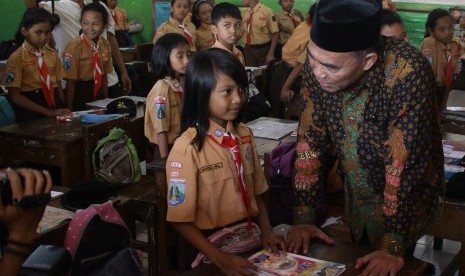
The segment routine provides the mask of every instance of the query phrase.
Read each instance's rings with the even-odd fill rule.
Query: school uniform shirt
[[[182,86],[180,82],[169,77],[164,78],[166,79],[158,80],[147,96],[145,115],[144,120],[145,120],[144,131],[145,135],[151,143],[158,144],[157,138],[158,140],[157,134],[163,132],[167,133],[168,144],[173,144],[175,139],[180,132],[180,125]]]
[[[282,50],[282,60],[286,61],[290,66],[295,67],[299,63],[304,64],[306,58],[307,50],[307,45],[309,41],[310,35],[310,30],[311,26],[306,22],[301,22],[294,31],[294,32],[283,47]]]
[[[250,26],[251,45],[258,45],[267,43],[271,41],[271,36],[279,31],[278,26],[274,12],[269,8],[259,3],[252,9],[248,8],[243,12],[242,17],[242,23],[244,36],[243,38],[246,42],[247,30],[248,22],[251,14],[252,14]]]
[[[439,86],[445,86],[451,88],[452,83],[453,75],[456,69],[458,60],[462,54],[462,50],[460,45],[456,41],[452,41],[446,45],[434,38],[435,37],[430,36],[430,37],[425,38],[420,46],[420,49],[430,62],[437,82]],[[450,70],[450,74],[447,73],[448,70]]]
[[[214,40],[214,36],[211,30],[211,25],[206,24],[201,22],[201,26],[196,30],[196,49],[199,51],[210,48],[212,47]]]
[[[238,58],[241,63],[245,66],[245,59],[243,54],[234,44],[233,49],[233,51],[231,51],[219,41],[217,39],[212,47],[213,48],[219,48],[227,51],[237,58]]]
[[[158,39],[162,36],[167,33],[177,33],[183,35],[185,38],[187,34],[184,33],[184,29],[180,23],[176,20],[171,17],[170,17],[168,21],[159,26],[153,39],[153,44],[155,44]],[[191,37],[193,42],[190,46],[191,51],[196,51],[196,37],[197,33],[195,27],[190,21],[188,22],[185,21],[183,24],[187,30]]]
[[[54,27],[52,33],[55,44],[55,47],[59,54],[60,59],[62,60],[63,54],[64,49],[69,42],[77,36],[79,35],[79,31],[81,28],[80,20],[81,14],[81,9],[78,3],[72,0],[61,0],[59,1],[55,1],[55,13],[59,15],[60,19],[60,23]],[[42,1],[38,3],[39,7],[44,9],[52,13],[51,1]]]
[[[67,45],[64,52],[63,61],[63,67],[65,71],[65,78],[67,79],[79,81],[88,81],[94,79],[92,61],[92,57],[93,51],[82,40],[80,36],[78,36]],[[105,38],[100,37],[97,43],[102,65],[102,75],[106,75],[112,72],[113,68],[111,54],[111,47],[109,42]]]
[[[295,29],[301,22],[300,18],[297,16],[289,12],[285,11],[282,11],[278,13],[277,12],[276,17],[279,30],[279,43],[281,44],[285,44],[293,33]]]
[[[238,182],[238,173],[230,150],[221,145],[225,133],[231,133],[240,138],[239,147],[243,168],[243,178],[251,208],[251,217],[258,216],[259,210],[255,199],[256,195],[263,194],[268,188],[266,180],[258,158],[252,132],[244,123],[234,126],[230,121],[225,129],[211,120],[210,122],[209,132],[212,136],[205,138],[202,150],[198,151],[196,145],[191,144],[196,134],[196,128],[189,128],[177,139],[168,157],[166,167],[168,195],[167,221],[174,222],[191,222],[201,229],[213,229],[244,220],[248,217],[247,210],[243,202]]]
[[[30,92],[38,89],[42,90],[42,86],[41,75],[38,63],[37,57],[29,51],[35,52],[35,48],[25,41],[23,45],[13,52],[7,62],[5,75],[6,77],[5,83],[7,88],[10,87],[19,88],[21,92]],[[65,74],[61,64],[61,62],[56,51],[48,46],[45,46],[43,50],[44,54],[43,57],[44,61],[47,66],[49,76],[53,87],[58,87],[57,82],[64,78]]]
[[[127,12],[123,9],[119,7],[116,7],[115,9],[110,12],[112,12],[112,16],[115,21],[115,29],[118,30],[129,30],[129,26],[130,26],[127,14]]]

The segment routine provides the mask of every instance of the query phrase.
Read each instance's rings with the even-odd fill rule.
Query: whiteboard
[[[432,4],[451,5],[453,6],[458,5],[465,5],[465,1],[463,0],[393,0],[393,2],[415,3],[422,4]]]

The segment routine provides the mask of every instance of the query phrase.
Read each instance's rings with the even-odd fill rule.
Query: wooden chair
[[[157,253],[155,249],[155,242],[152,234],[155,227],[155,206],[157,206],[154,193],[155,188],[153,176],[142,176],[141,180],[137,183],[118,188],[118,194],[121,201],[115,206],[125,221],[130,231],[133,241],[132,240],[133,247],[148,253],[149,261],[149,275],[158,275],[156,267]],[[84,163],[85,178],[91,178],[94,174],[92,164],[93,152],[99,140],[108,134],[112,128],[117,127],[125,130],[130,138],[134,130],[131,126],[130,122],[124,117],[120,117],[115,119],[100,123],[83,126],[82,131],[85,162]],[[146,224],[148,231],[148,242],[143,242],[136,239],[135,220],[142,221]]]

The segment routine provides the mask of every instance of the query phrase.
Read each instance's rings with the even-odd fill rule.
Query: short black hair
[[[104,6],[98,2],[93,2],[84,6],[83,10],[82,8],[81,16],[80,20],[82,20],[82,18],[85,12],[90,11],[94,11],[100,13],[102,16],[102,20],[104,25],[107,25],[108,23],[108,12]]]
[[[429,29],[434,30],[435,26],[436,28],[437,20],[440,18],[447,16],[453,19],[449,12],[447,10],[441,9],[433,9],[428,15],[427,20],[425,24],[425,37],[427,37],[431,35],[431,34],[429,31]]]
[[[231,17],[237,19],[242,20],[242,16],[240,11],[238,7],[235,5],[227,2],[223,2],[223,3],[216,4],[213,8],[211,16],[212,24],[216,25],[221,18]]]
[[[189,43],[185,37],[177,33],[167,33],[159,38],[155,44],[152,51],[152,55],[151,59],[153,72],[157,80],[169,75],[171,78],[175,78],[175,73],[171,66],[170,61],[170,54],[173,49],[181,45],[189,45]]]
[[[183,100],[183,104],[181,116],[181,133],[192,127],[196,128],[197,133],[192,143],[197,145],[199,151],[202,149],[204,140],[207,135],[210,126],[209,121],[209,101],[212,90],[215,88],[218,74],[221,73],[226,75],[235,81],[237,85],[245,91],[245,98],[247,99],[248,83],[247,75],[244,67],[238,59],[230,53],[222,49],[216,48],[212,48],[195,53],[190,60],[186,70]],[[248,100],[245,100],[244,105],[233,123],[237,125],[242,119],[245,112],[245,105]]]
[[[389,26],[396,24],[402,24],[403,26],[403,22],[401,18],[398,13],[392,10],[388,9],[382,9],[380,13],[381,19],[381,27],[386,26],[386,25]]]

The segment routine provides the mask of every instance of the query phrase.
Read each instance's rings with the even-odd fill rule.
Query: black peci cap
[[[332,52],[353,52],[368,49],[377,45],[380,37],[380,13],[382,5],[380,0],[320,0],[317,5],[310,33],[312,41],[320,48]]]

